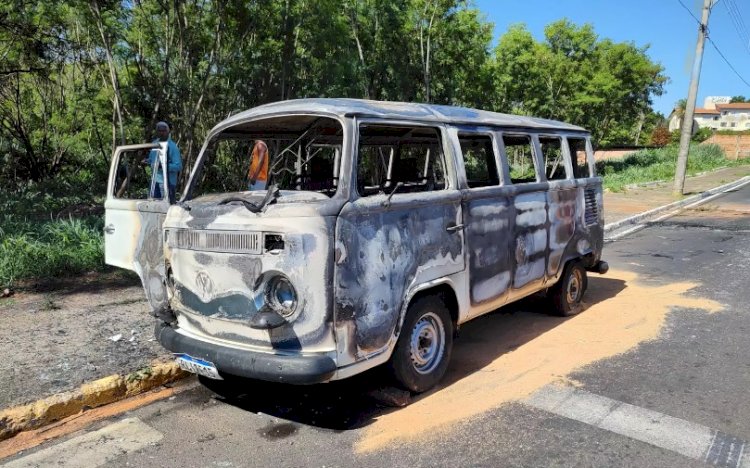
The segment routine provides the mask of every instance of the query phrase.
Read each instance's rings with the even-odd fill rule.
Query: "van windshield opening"
[[[314,116],[284,116],[245,123],[231,127],[214,136],[207,146],[199,169],[191,182],[191,198],[220,194],[233,194],[237,196],[247,196],[256,193],[263,196],[269,188],[277,188],[282,197],[285,191],[315,192],[331,198],[338,190],[343,138],[343,129],[337,120]]]

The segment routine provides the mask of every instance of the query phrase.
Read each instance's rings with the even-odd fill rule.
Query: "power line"
[[[748,34],[748,30],[740,11],[734,0],[727,0],[725,4],[730,17],[744,47],[750,52],[750,35]]]
[[[682,1],[683,0],[677,0],[679,3],[689,14],[700,26],[701,22],[693,13]]]
[[[750,87],[750,83],[741,75],[721,51],[713,40],[706,33],[706,37],[711,44],[724,61],[743,83]],[[677,0],[680,5],[687,11],[692,18],[696,20],[700,27],[703,28],[703,24],[683,2],[682,0]],[[716,0],[712,5],[713,8],[718,2],[718,0]],[[728,1],[724,2],[728,4],[734,0],[727,0]],[[729,5],[726,6],[729,8]]]
[[[742,81],[750,88],[750,83],[744,78],[741,75],[729,61],[710,37],[707,37],[708,40],[712,45],[717,52],[730,68],[737,76]]]

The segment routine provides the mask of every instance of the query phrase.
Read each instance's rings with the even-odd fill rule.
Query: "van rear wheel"
[[[565,266],[560,280],[547,292],[555,315],[562,316],[570,316],[575,315],[582,311],[582,300],[587,287],[587,276],[586,271],[578,261],[570,261]]]
[[[404,388],[413,392],[420,393],[430,389],[438,383],[446,372],[450,359],[453,341],[453,326],[448,309],[442,301],[436,296],[426,296],[418,299],[409,306],[401,331],[400,335],[389,364],[389,368],[397,383]]]

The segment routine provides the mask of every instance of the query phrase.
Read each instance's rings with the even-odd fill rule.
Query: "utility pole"
[[[708,22],[711,8],[714,0],[704,0],[700,25],[689,90],[687,101],[681,128],[681,134],[679,151],[677,161],[673,193],[678,196],[683,195],[684,186],[690,141],[692,136],[693,121],[699,81],[703,56],[705,40],[708,34]]]

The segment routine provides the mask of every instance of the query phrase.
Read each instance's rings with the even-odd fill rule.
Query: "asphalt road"
[[[608,276],[591,275],[586,300],[589,307],[571,320],[543,315],[542,304],[532,300],[480,318],[463,327],[445,385],[402,408],[388,408],[374,394],[379,389],[377,371],[347,381],[311,387],[292,387],[249,382],[241,396],[219,396],[196,384],[176,396],[91,425],[86,429],[17,455],[9,466],[174,466],[519,466],[635,466],[640,467],[745,466],[750,460],[743,441],[750,440],[750,317],[747,305],[750,283],[750,185],[605,246],[605,257],[613,268]]]

